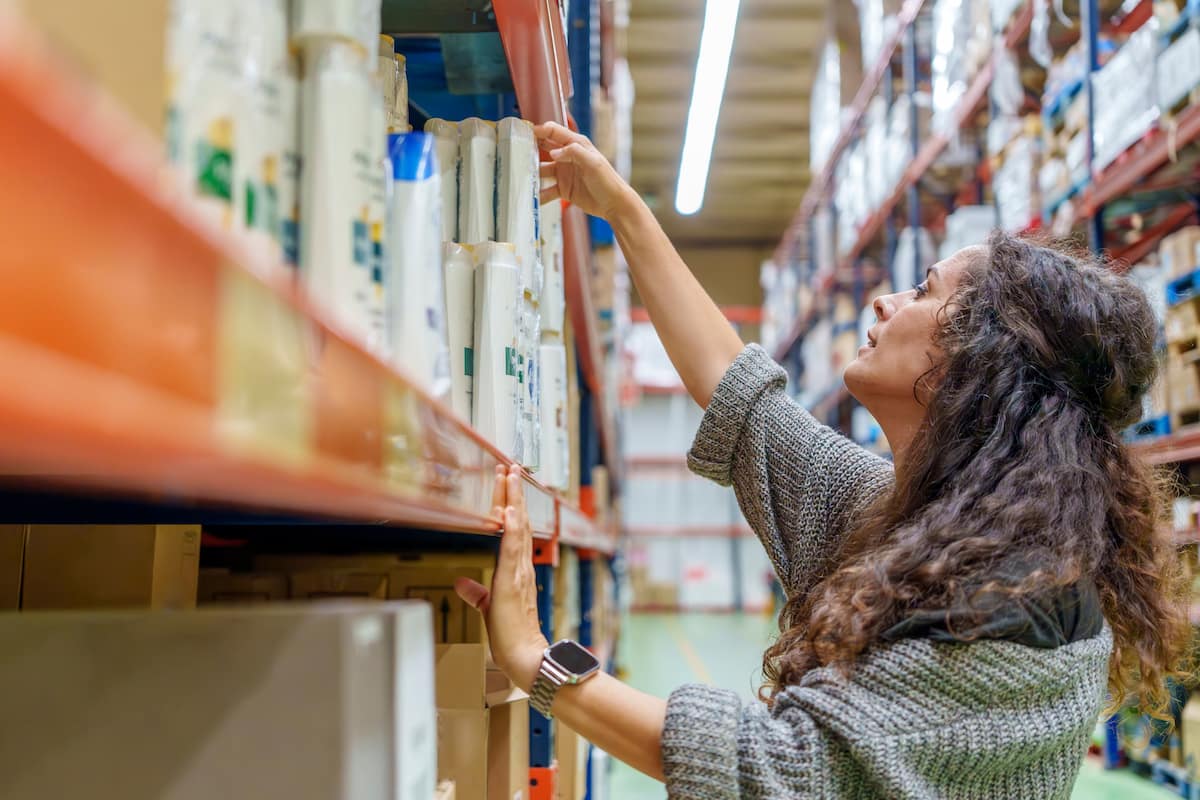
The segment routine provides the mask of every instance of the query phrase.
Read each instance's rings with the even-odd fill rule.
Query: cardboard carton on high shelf
[[[153,135],[160,139],[163,128],[166,91],[165,64],[170,0],[107,0],[103,2],[80,2],[76,0],[17,0],[17,8],[34,28],[42,33],[64,66],[77,72],[90,83],[98,84]]]
[[[281,573],[241,573],[220,569],[204,569],[199,572],[198,604],[221,604],[275,602],[287,600],[289,596],[288,577]]]
[[[389,574],[389,597],[393,599],[418,599],[431,603],[434,619],[434,637],[439,644],[457,644],[482,643],[486,641],[486,633],[481,614],[461,600],[454,589],[455,580],[462,576],[490,587],[494,568],[478,566],[460,566],[456,567],[406,567],[392,570]]]
[[[514,687],[502,673],[487,668],[487,647],[481,644],[450,644],[435,647],[435,677],[437,706],[438,778],[455,781],[457,794],[464,798],[487,798],[491,800],[512,800],[528,797],[528,700],[526,695]]]
[[[22,733],[0,747],[0,796],[6,800],[240,797],[268,800],[381,797],[429,800],[436,784],[432,643],[428,609],[420,604],[299,604],[198,610],[180,615],[149,611],[0,614],[0,678],[5,724]]]
[[[335,599],[384,600],[388,599],[389,578],[386,572],[325,569],[292,573],[289,577],[290,597],[297,600],[322,600]]]
[[[565,547],[560,549],[560,564],[554,571],[553,620],[553,640],[558,641],[564,639],[578,639],[581,606],[580,599],[579,568],[578,556],[574,549]]]
[[[1160,244],[1159,255],[1164,272],[1170,277],[1182,276],[1200,267],[1200,226],[1188,226],[1164,238]]]
[[[127,608],[186,609],[196,605],[201,530],[199,525],[30,525],[26,536],[22,590],[22,609]]]
[[[20,605],[20,599],[26,531],[27,526],[16,524],[0,524],[0,610],[17,610]]]

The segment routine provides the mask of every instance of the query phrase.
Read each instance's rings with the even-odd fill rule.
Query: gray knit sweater
[[[1112,635],[1106,625],[1102,635],[1055,649],[1037,649],[1006,641],[948,644],[914,639],[873,647],[847,680],[828,668],[812,672],[778,696],[773,706],[742,702],[735,693],[698,685],[683,686],[670,696],[662,742],[665,776],[670,798],[747,798],[986,798],[1000,800],[1068,798],[1104,699]],[[705,414],[688,460],[692,471],[724,485],[733,484],[743,512],[765,546],[788,593],[805,592],[829,572],[839,542],[859,512],[892,484],[891,466],[823,426],[785,396],[785,372],[753,344],[738,357],[720,383]]]

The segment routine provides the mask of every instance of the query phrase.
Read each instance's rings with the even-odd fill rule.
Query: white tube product
[[[495,444],[508,456],[516,458],[519,453],[517,346],[518,305],[520,273],[515,251],[511,244],[486,242],[475,247],[475,334],[474,427],[486,438]]]
[[[469,118],[459,123],[460,154],[458,203],[459,207],[459,240],[468,245],[493,240],[495,236],[495,166],[497,143],[496,127],[492,123],[476,118]]]
[[[451,405],[464,420],[471,422],[473,414],[472,402],[474,374],[475,278],[474,255],[470,247],[447,241],[444,252],[445,294],[447,333],[450,359],[451,387]]]
[[[536,302],[540,296],[543,282],[538,225],[539,161],[537,146],[532,124],[519,118],[509,117],[500,121],[498,126],[496,160],[496,239],[514,243],[521,266],[523,291]]]
[[[541,316],[542,333],[553,333],[560,334],[564,332],[565,296],[563,249],[562,205],[560,201],[556,201],[540,207],[540,217],[541,259],[544,269],[544,286],[539,305]]]
[[[299,59],[293,54],[289,54],[284,74],[280,82],[280,103],[283,134],[278,193],[279,221],[280,228],[278,236],[284,260],[289,266],[298,267],[300,244],[300,180],[302,165],[300,138],[300,70]]]
[[[294,42],[303,44],[311,40],[339,39],[353,42],[361,49],[363,56],[376,52],[381,20],[381,0],[292,0],[292,38]]]
[[[541,428],[541,467],[539,478],[547,486],[564,491],[569,488],[569,455],[567,363],[565,346],[560,341],[549,341],[539,346],[539,365],[541,400],[540,414]]]
[[[445,320],[445,298],[442,269],[443,246],[440,235],[441,197],[434,140],[423,133],[389,134],[390,152],[393,170],[393,194],[389,217],[389,268],[385,280],[389,302],[389,336],[393,361],[414,376],[434,396],[444,400],[449,396],[451,387]]]
[[[305,50],[305,76],[302,83],[301,114],[301,135],[304,166],[301,182],[301,277],[310,294],[346,330],[366,343],[369,333],[369,313],[361,304],[364,294],[359,290],[368,264],[365,230],[361,216],[367,201],[359,166],[370,161],[367,151],[370,83],[363,54],[354,43],[329,40],[309,42]]]
[[[387,254],[389,243],[387,236],[387,191],[392,178],[387,130],[387,114],[383,96],[377,90],[369,94],[366,151],[369,160],[358,166],[367,201],[363,210],[365,230],[356,224],[356,249],[360,240],[368,248],[366,261],[359,285],[364,295],[360,305],[366,309],[368,317],[368,348],[386,358],[389,353],[388,329],[384,275],[387,265]]]
[[[233,199],[235,219],[250,232],[257,247],[267,256],[278,259],[282,252],[279,246],[281,228],[280,217],[279,192],[286,128],[284,86],[289,61],[286,0],[242,0],[236,8],[235,30],[241,73],[235,123],[235,147]]]
[[[538,310],[528,296],[524,296],[522,300],[523,310],[523,331],[524,335],[522,344],[525,363],[521,411],[523,423],[523,464],[530,472],[538,472],[541,464],[540,455],[541,435],[540,431],[541,373],[539,358],[539,349],[541,334]]]
[[[197,198],[205,212],[224,227],[231,228],[235,218],[233,209],[237,95],[242,79],[236,36],[236,6],[233,0],[213,0],[209,2],[173,1],[170,6],[166,39],[166,141],[169,160],[177,165],[183,187]]]
[[[441,119],[434,118],[427,121],[424,130],[435,138],[442,186],[443,211],[442,216],[442,231],[443,241],[450,242],[459,241],[458,231],[459,213],[458,207],[459,193],[459,128],[457,123]]]

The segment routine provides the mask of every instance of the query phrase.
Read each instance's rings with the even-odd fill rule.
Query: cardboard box
[[[1200,319],[1197,312],[1198,300],[1189,300],[1178,305],[1167,308],[1164,323],[1164,332],[1166,340],[1170,343],[1183,343],[1191,340],[1195,340],[1200,332]]]
[[[185,609],[196,606],[200,540],[200,525],[30,525],[26,540],[22,589],[22,609],[123,608]]]
[[[393,599],[419,599],[430,603],[433,609],[435,641],[441,644],[461,644],[486,642],[486,633],[481,614],[460,599],[454,589],[455,580],[459,577],[469,578],[490,587],[494,567],[463,566],[458,567],[405,567],[390,571],[389,597]]]
[[[389,577],[386,572],[378,572],[326,569],[292,573],[289,577],[291,599],[307,600],[350,599],[373,600],[388,600]]]
[[[558,721],[555,730],[555,758],[558,764],[558,780],[556,796],[557,800],[583,800],[586,790],[586,765],[587,742],[578,734]]]
[[[103,2],[79,2],[75,0],[18,0],[17,7],[54,49],[63,66],[74,69],[85,79],[102,87],[156,138],[161,138],[164,126],[166,89],[165,70],[169,1],[165,0],[107,0]]]
[[[526,695],[514,687],[500,671],[487,669],[487,647],[482,644],[454,644],[435,646],[435,677],[438,724],[437,738],[439,779],[455,781],[459,795],[465,798],[511,799],[528,797],[528,712]]]
[[[26,532],[27,526],[15,524],[0,524],[0,610],[17,610],[20,606],[21,589]]]
[[[1200,264],[1200,226],[1187,226],[1162,240],[1159,251],[1163,271],[1170,277],[1182,276],[1195,270]]]
[[[574,548],[560,548],[560,562],[554,573],[553,616],[553,640],[558,641],[565,639],[577,639],[580,621],[581,605],[579,579],[579,560]]]
[[[202,569],[199,574],[198,592],[197,599],[198,604],[221,604],[274,602],[287,600],[289,596],[289,585],[287,576],[281,573],[240,573],[217,569]]]
[[[395,798],[425,800],[433,796],[436,780],[430,615],[422,604],[288,605],[200,610],[179,615],[150,612],[0,614],[0,702],[6,723],[22,733],[0,747],[0,795],[7,800],[86,797],[104,800],[251,797],[260,800]]]

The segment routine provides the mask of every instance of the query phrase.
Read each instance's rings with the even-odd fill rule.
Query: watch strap
[[[530,696],[530,706],[548,719],[552,718],[551,709],[559,686],[553,682],[544,675],[539,673],[533,684]]]

